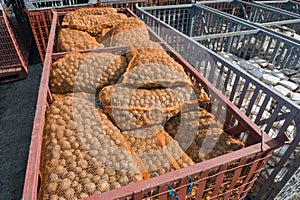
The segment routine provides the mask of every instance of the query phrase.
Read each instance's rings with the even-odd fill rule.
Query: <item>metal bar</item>
[[[272,114],[272,116],[268,119],[272,122],[275,121],[277,117],[280,112],[283,105],[283,102],[278,102],[278,104],[277,104],[275,109]],[[272,127],[273,123],[268,123],[265,129],[263,129],[267,132],[269,132]]]
[[[259,30],[249,30],[245,31],[231,32],[216,34],[209,34],[211,35],[196,36],[190,38],[196,41],[205,40],[209,39],[218,38],[234,36],[238,36],[242,34],[243,35],[255,34],[259,32]]]
[[[252,175],[253,177],[254,172],[256,169],[259,162],[260,161],[255,161],[257,162],[254,162],[251,166],[250,170],[247,176],[247,177],[244,182],[247,183],[250,179]],[[244,183],[236,196],[236,198],[234,199],[238,200],[243,191],[243,189],[244,189],[246,185]],[[258,159],[259,158],[263,155],[259,154],[261,155],[258,155]]]
[[[184,187],[181,187],[178,192],[178,200],[185,200],[187,188],[188,188],[188,184],[190,179],[189,177],[186,177],[180,180],[180,186],[183,186],[184,184]]]
[[[261,26],[265,26],[280,25],[293,24],[298,23],[296,24],[300,23],[300,19],[295,19],[291,20],[277,21],[262,23],[260,23]]]
[[[229,98],[232,102],[234,100],[235,92],[236,90],[241,77],[240,78],[240,74],[234,74],[236,75],[235,78],[234,83],[232,89],[232,90],[231,94]]]
[[[266,94],[264,98],[264,100],[257,115],[256,114],[256,118],[254,122],[257,123],[260,121],[262,116],[265,111],[265,109],[267,105],[270,100],[270,98],[271,98],[269,94]]]
[[[284,123],[281,127],[279,131],[279,133],[284,133],[285,131],[283,130],[287,130],[288,126],[291,125],[292,121],[295,119],[297,114],[298,114],[299,110],[291,110],[291,111],[287,117],[285,117],[285,119]],[[297,121],[296,123],[298,123]]]
[[[219,170],[219,174],[216,178],[216,181],[212,195],[213,198],[211,198],[212,200],[216,198],[213,197],[217,195],[222,184],[224,179],[226,169],[228,166],[228,164],[224,164],[226,165],[222,165]]]
[[[208,177],[208,171],[206,170],[207,171],[203,171],[201,174],[199,180],[200,178],[200,181],[198,185],[196,196],[196,199],[202,199],[206,183],[207,179],[206,177]]]
[[[285,53],[284,58],[282,62],[281,61],[281,66],[286,66],[286,64],[290,57],[293,57],[294,54],[290,54],[294,51],[294,47],[293,46],[285,45],[284,46],[287,50],[286,55]]]
[[[158,196],[158,200],[164,200],[168,198],[168,193],[166,193],[164,192],[168,190],[168,185],[163,185],[159,187],[159,193],[162,194]]]
[[[247,158],[243,157],[240,161],[238,165],[239,168],[235,170],[234,171],[234,175],[232,180],[228,189],[229,191],[233,189],[234,189],[234,187],[237,181],[240,176],[243,169],[243,167],[242,167],[246,162]],[[231,192],[229,192],[225,195],[224,199],[229,199],[230,195],[231,197]]]

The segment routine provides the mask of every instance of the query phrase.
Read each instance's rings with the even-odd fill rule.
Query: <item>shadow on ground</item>
[[[28,76],[26,79],[10,83],[2,84],[0,86],[0,178],[0,200],[14,200],[21,199],[27,163],[28,153],[31,138],[31,134],[35,112],[35,108],[36,104],[39,85],[42,68],[42,65],[38,57],[36,49],[33,49],[30,61],[31,65]]]

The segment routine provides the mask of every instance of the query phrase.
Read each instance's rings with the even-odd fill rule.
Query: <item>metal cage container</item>
[[[3,8],[0,4],[0,33],[1,37],[0,44],[0,52],[1,56],[0,63],[0,83],[8,82],[12,81],[26,78],[28,72],[27,67],[29,56],[31,41],[30,39],[31,37],[29,30],[26,23],[18,22],[16,18],[8,15],[8,7]],[[21,29],[23,34],[19,34]]]
[[[211,159],[191,166],[136,183],[131,184],[126,186],[97,195],[85,199],[140,199],[146,198],[161,199],[166,199],[170,196],[178,196],[179,199],[185,199],[193,196],[200,199],[209,193],[214,197],[218,197],[228,199],[233,196],[239,199],[243,199],[247,194],[273,150],[283,144],[286,139],[285,133],[273,139],[260,130],[252,121],[228,100],[208,81],[194,68],[187,62],[160,38],[159,42],[172,57],[183,66],[185,70],[193,80],[203,85],[210,96],[212,100],[212,105],[207,107],[210,112],[215,113],[223,112],[225,115],[216,115],[219,121],[224,123],[228,133],[238,136],[247,135],[247,139],[243,137],[247,145],[246,148]],[[37,104],[36,115],[32,135],[31,147],[29,155],[23,194],[23,199],[36,199],[38,190],[40,161],[42,140],[46,109],[51,103],[51,90],[49,86],[51,63],[66,54],[64,53],[53,53],[53,46],[55,39],[55,30],[58,18],[55,12],[52,26],[40,86]],[[124,47],[106,48],[95,50],[93,52],[115,52],[126,51],[129,47]],[[228,182],[223,176],[228,173],[232,173],[232,180]],[[221,186],[225,184],[229,186],[227,190],[220,190]],[[190,187],[195,188],[195,192],[186,194]],[[211,181],[215,187],[210,187],[205,184]],[[239,180],[244,182],[239,186],[236,185]],[[208,52],[204,49],[203,53]]]

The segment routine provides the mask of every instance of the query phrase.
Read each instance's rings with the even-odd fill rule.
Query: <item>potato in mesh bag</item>
[[[50,106],[46,113],[46,118],[43,139],[41,170],[41,189],[39,195],[39,199],[66,199],[70,200],[82,198],[97,194],[135,182],[142,180],[150,177],[141,161],[130,147],[123,136],[120,132],[100,109],[85,99],[91,94],[73,93],[72,96],[63,96],[56,95],[53,102]]]
[[[169,136],[164,130],[162,126],[152,126],[144,128],[123,132],[124,137],[125,137],[129,144],[133,149],[142,161],[148,172],[150,173],[151,177],[159,175],[175,170],[192,165],[194,164],[192,160],[184,153],[176,141]]]
[[[87,15],[79,17],[72,19],[69,23],[69,27],[79,30],[86,31],[91,34],[94,35],[101,33],[102,29],[110,27],[111,28],[118,25],[119,23],[123,23],[123,21],[127,19],[127,15],[120,13],[111,13],[113,14],[99,15]]]
[[[128,87],[125,85],[118,84],[105,87],[99,92],[99,99],[106,113],[115,124],[122,130],[128,130],[156,124],[163,124],[170,118],[178,113],[182,110],[192,110],[198,107],[201,100],[201,96],[195,93],[194,88],[190,86],[158,89],[160,88],[150,90]]]
[[[181,147],[192,160],[196,163],[216,157],[245,147],[244,143],[237,139],[225,133],[220,122],[217,121],[214,116],[204,109],[200,108],[199,109],[191,111],[181,113],[175,116],[168,121],[165,125],[165,130],[178,142]]]
[[[104,15],[117,13],[117,10],[113,8],[108,7],[105,7],[101,8],[81,8],[71,12],[69,12],[64,16],[62,24],[64,26],[69,26],[71,21],[77,18],[81,18],[82,16],[93,15]]]
[[[144,43],[134,43],[130,45],[131,49],[131,50],[126,53],[126,58],[129,60],[127,61],[131,61],[133,58],[137,53],[146,52],[150,50],[156,50],[160,51],[164,49],[163,48],[159,43],[149,40],[147,41],[142,42]]]
[[[190,78],[186,74],[182,66],[178,63],[173,60],[164,50],[156,49],[148,49],[150,50],[140,51],[133,50],[132,52],[134,56],[129,63],[128,67],[124,75],[124,78],[121,83],[133,85],[137,87],[151,88],[156,87],[168,87],[184,85],[188,84],[192,85]]]
[[[94,93],[99,90],[101,90],[104,86],[116,83],[125,71],[127,67],[127,60],[124,56],[117,55],[110,53],[81,53],[73,52],[66,55],[62,58],[56,61],[52,65],[51,78],[50,83],[52,92],[55,93],[66,94],[64,93],[75,91],[81,91]]]
[[[143,21],[134,17],[128,17],[128,18],[124,20],[120,23],[113,29],[111,41],[111,46],[126,46],[132,44],[141,44],[150,39],[147,27]]]
[[[98,43],[96,39],[86,32],[73,29],[69,28],[63,28],[59,31],[57,39],[57,51],[60,52],[66,52],[80,50],[94,49],[98,48],[102,48],[104,47],[102,44]]]

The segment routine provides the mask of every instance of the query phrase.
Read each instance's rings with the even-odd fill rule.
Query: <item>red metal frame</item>
[[[225,126],[230,133],[230,130],[240,130],[239,133],[246,131],[248,132],[247,147],[231,153],[215,158],[178,170],[153,178],[129,185],[97,195],[86,198],[86,200],[99,199],[127,199],[129,198],[140,199],[151,193],[153,198],[166,199],[168,192],[168,186],[171,184],[179,195],[180,199],[186,199],[185,191],[189,184],[190,178],[197,178],[191,183],[198,188],[196,195],[200,200],[207,191],[206,183],[211,180],[216,179],[213,189],[214,199],[221,195],[231,196],[234,191],[236,199],[243,199],[246,195],[256,179],[264,165],[267,161],[271,154],[273,149],[283,145],[287,139],[284,134],[273,139],[263,132],[244,114],[209,82],[195,69],[169,46],[161,40],[163,46],[176,61],[180,63],[191,77],[206,88],[214,102],[216,102],[215,106],[225,106],[227,110]],[[41,80],[32,135],[32,139],[29,153],[28,162],[23,194],[23,200],[35,200],[37,196],[39,180],[39,172],[43,131],[43,127],[45,122],[45,114],[47,107],[50,103],[51,97],[49,86],[49,80],[52,61],[66,54],[62,53],[57,54],[53,53],[53,48],[55,36],[55,28],[58,18],[58,14],[54,12],[54,15]],[[220,195],[218,192],[225,180],[223,175],[230,172],[234,173],[233,178],[230,183],[230,189]],[[116,52],[129,47],[118,47],[95,50],[92,52]],[[238,179],[243,180],[243,183],[236,188],[234,188]],[[233,125],[235,121],[238,121],[238,126]],[[214,170],[216,174],[211,174]]]
[[[53,17],[52,15],[52,11],[51,9],[30,11],[26,8],[25,11],[28,16],[32,32],[36,43],[41,60],[44,62],[44,58],[45,58],[48,40],[50,33],[51,26]],[[61,12],[72,11],[76,9],[78,9],[78,7],[74,7],[72,8],[60,8],[56,9],[56,11]]]
[[[0,83],[4,83],[22,79],[26,78],[28,73],[27,67],[28,59],[27,62],[25,58],[29,59],[27,54],[25,57],[20,49],[24,45],[16,40],[15,34],[11,26],[11,24],[8,18],[4,8],[4,10],[0,10],[0,22],[1,26],[0,33],[0,52],[1,56],[0,63]]]

